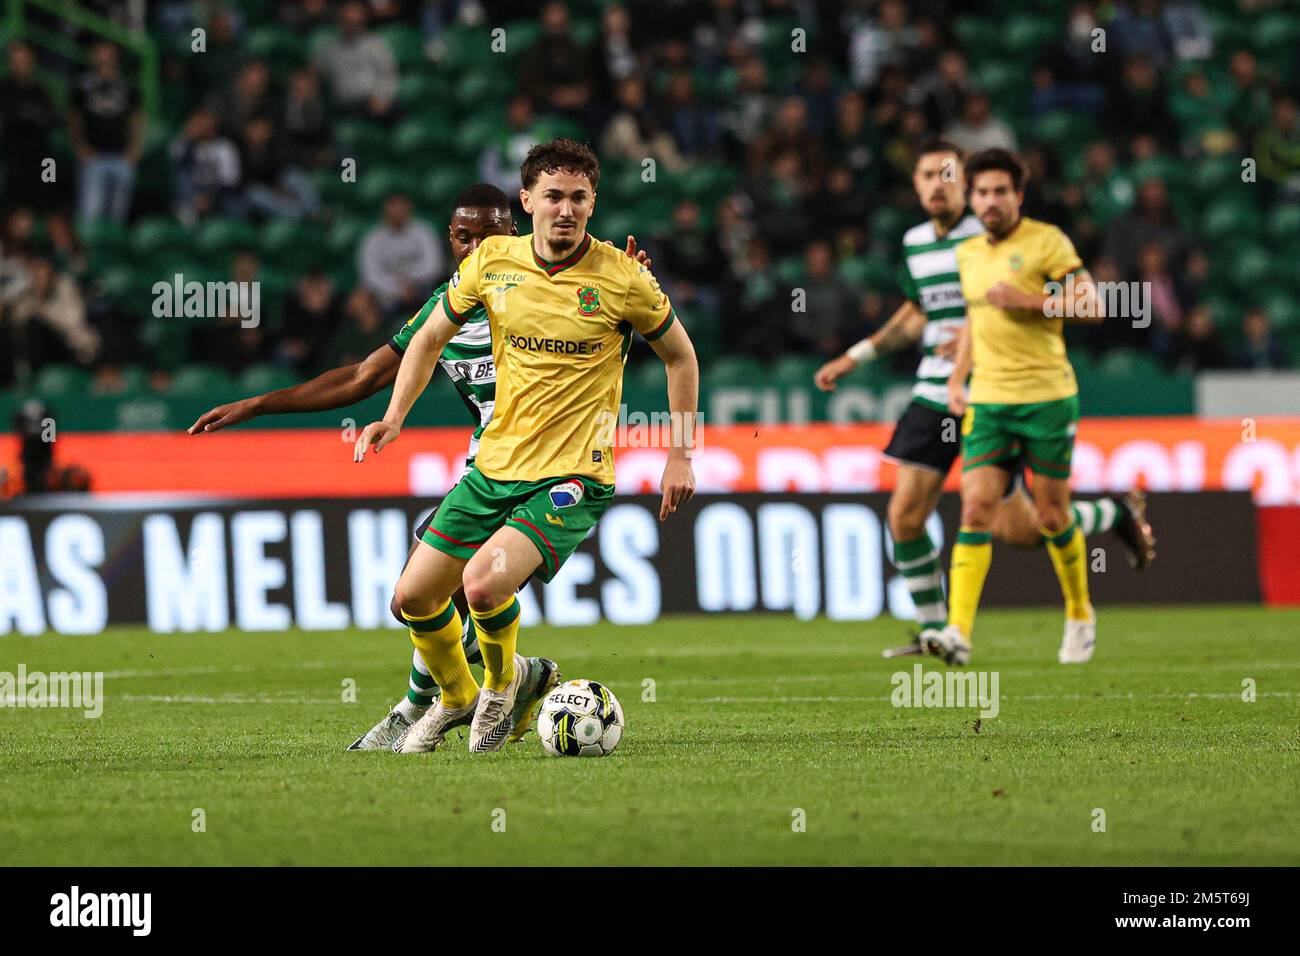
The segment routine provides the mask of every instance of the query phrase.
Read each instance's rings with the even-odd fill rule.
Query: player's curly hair
[[[600,175],[599,162],[595,154],[587,144],[565,138],[561,138],[532,146],[521,167],[521,180],[524,189],[531,189],[542,173],[553,173],[561,170],[587,177],[594,192],[597,187]]]
[[[999,148],[989,148],[976,153],[969,158],[965,165],[965,173],[968,183],[973,183],[976,175],[981,172],[990,171],[1004,171],[1009,174],[1016,192],[1022,191],[1027,179],[1027,169],[1015,154],[1008,150]]]
[[[508,215],[511,209],[510,200],[502,190],[490,183],[477,183],[461,190],[453,200],[452,213],[460,209],[489,209],[495,211],[504,210]]]

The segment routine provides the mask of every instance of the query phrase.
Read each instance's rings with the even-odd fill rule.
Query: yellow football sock
[[[1070,620],[1090,620],[1093,611],[1090,600],[1087,577],[1088,570],[1085,537],[1072,521],[1068,528],[1058,533],[1043,529],[1049,555],[1058,578],[1065,601],[1066,618]]]
[[[963,527],[959,532],[952,554],[949,582],[949,610],[948,623],[957,627],[970,642],[975,617],[984,583],[991,563],[992,551],[992,536],[990,532],[982,532]]]
[[[484,686],[494,691],[503,692],[516,675],[514,662],[519,626],[520,606],[515,594],[509,600],[493,610],[482,612],[471,609],[471,613],[477,633],[484,667]]]
[[[461,618],[454,604],[448,599],[444,607],[431,615],[415,616],[403,612],[403,618],[408,624],[410,636],[436,683],[441,688],[443,705],[452,709],[461,709],[472,703],[480,689],[470,670],[461,641],[463,627]]]

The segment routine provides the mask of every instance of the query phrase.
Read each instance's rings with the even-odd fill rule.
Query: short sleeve
[[[408,320],[390,340],[390,345],[398,354],[404,354],[414,336],[425,323],[443,296],[443,290],[441,289],[424,303],[422,307]]]
[[[674,311],[668,298],[649,269],[638,264],[631,280],[625,301],[623,318],[648,342],[656,341],[667,332],[675,319]]]
[[[1083,268],[1083,263],[1069,237],[1061,230],[1053,227],[1045,238],[1043,254],[1043,272],[1048,280],[1057,281],[1063,280],[1068,274],[1075,273]]]
[[[463,326],[471,311],[482,303],[480,273],[486,243],[483,243],[460,264],[459,270],[450,278],[444,300],[444,307],[449,319],[457,326]]]
[[[900,264],[898,270],[898,285],[901,292],[905,299],[919,303],[920,296],[915,281],[908,268],[906,262],[906,257]]]

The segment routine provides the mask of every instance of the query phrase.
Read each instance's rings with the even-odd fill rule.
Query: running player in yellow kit
[[[935,637],[936,651],[953,664],[969,661],[971,630],[992,555],[992,521],[1010,479],[999,463],[1022,458],[1032,473],[1032,495],[1039,524],[1065,599],[1066,623],[1059,661],[1079,664],[1091,658],[1095,641],[1095,617],[1089,596],[1084,536],[1071,517],[1069,478],[1079,411],[1077,381],[1067,357],[1063,333],[1064,316],[1095,323],[1103,318],[1094,282],[1068,238],[1058,227],[1021,216],[1025,171],[1019,160],[1007,150],[989,149],[971,156],[966,165],[971,207],[987,231],[956,246],[957,265],[968,316],[949,383],[949,410],[963,415],[962,512],[960,530],[952,552],[948,626]],[[971,372],[969,401],[964,392],[967,370]]]
[[[487,309],[497,380],[495,414],[482,436],[475,465],[444,498],[396,586],[397,602],[443,696],[393,747],[403,753],[433,750],[453,727],[470,724],[470,752],[498,751],[511,728],[513,702],[527,669],[515,652],[519,625],[518,588],[531,576],[549,582],[610,504],[615,488],[611,421],[617,421],[624,363],[634,330],[642,335],[666,365],[674,438],[662,480],[661,520],[693,495],[695,481],[690,461],[698,396],[698,368],[691,341],[650,271],[585,231],[595,203],[600,167],[590,148],[568,139],[534,146],[522,166],[520,199],[534,226],[530,236],[489,236],[461,265],[446,294],[406,348],[385,418],[366,427],[353,450],[357,462],[396,439],[407,413],[428,382],[441,351],[476,305]],[[469,669],[461,642],[461,622],[450,596],[462,585],[478,633],[485,680],[481,689]]]

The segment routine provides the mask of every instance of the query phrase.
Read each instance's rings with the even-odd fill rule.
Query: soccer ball
[[[609,755],[619,743],[624,729],[624,718],[621,706],[609,688],[595,681],[575,678],[558,686],[544,699],[537,720],[537,732],[547,753],[553,756],[580,757],[596,757]]]

